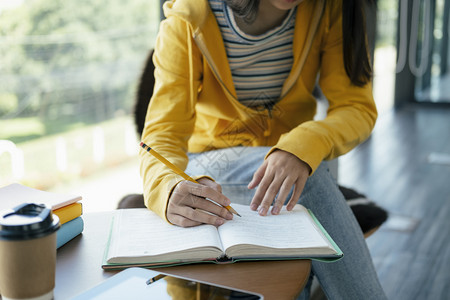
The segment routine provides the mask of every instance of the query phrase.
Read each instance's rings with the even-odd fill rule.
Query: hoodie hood
[[[194,34],[198,33],[207,21],[211,22],[215,20],[214,16],[209,6],[208,1],[204,0],[196,0],[192,1],[180,0],[173,0],[164,2],[163,8],[164,14],[166,18],[173,17],[177,17],[183,20],[191,26]]]

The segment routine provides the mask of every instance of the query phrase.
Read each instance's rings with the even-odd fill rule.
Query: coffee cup
[[[24,203],[12,209],[0,212],[0,293],[3,300],[14,300],[18,299],[35,300],[48,300],[53,299],[53,292],[55,284],[56,244],[56,232],[60,226],[58,217],[52,214],[52,210],[44,205],[30,203]]]

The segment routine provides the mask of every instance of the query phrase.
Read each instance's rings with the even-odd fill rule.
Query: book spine
[[[82,218],[80,217],[75,218],[75,219],[63,224],[57,232],[57,248],[61,247],[62,246],[80,234],[81,234],[84,228],[84,222]]]
[[[62,225],[82,215],[82,204],[78,202],[63,207],[55,210],[53,210],[53,214],[57,215],[60,221],[61,226]]]

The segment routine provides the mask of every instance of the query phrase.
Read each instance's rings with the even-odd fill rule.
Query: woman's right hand
[[[189,181],[180,181],[177,185],[170,196],[167,211],[167,217],[168,221],[175,225],[183,227],[190,227],[202,224],[210,224],[216,226],[220,226],[227,220],[231,220],[233,216],[224,206],[230,205],[230,200],[222,194],[220,185],[213,181],[207,178],[200,178],[197,183]]]

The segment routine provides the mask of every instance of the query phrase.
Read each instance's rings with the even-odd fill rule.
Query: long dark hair
[[[358,0],[343,0],[342,17],[343,45],[343,55],[345,70],[352,83],[357,86],[363,86],[371,80],[372,76],[372,68],[368,48],[365,21],[364,1]],[[253,22],[258,11],[259,4],[259,0],[224,0],[231,9],[239,16],[249,23]],[[375,0],[365,0],[370,4]]]
[[[342,20],[344,64],[347,74],[354,85],[363,86],[371,80],[372,76],[372,68],[370,60],[370,55],[368,49],[368,44],[366,30],[366,24],[364,6],[365,1],[357,0],[343,0]],[[365,0],[369,3],[373,3],[373,0]]]

